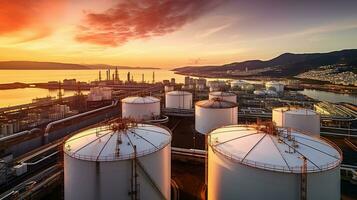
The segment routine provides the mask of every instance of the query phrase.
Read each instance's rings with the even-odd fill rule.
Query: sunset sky
[[[302,0],[298,1],[288,0],[251,0],[247,1],[233,0],[82,0],[0,0],[0,60],[18,60],[47,61],[94,64],[109,64],[127,66],[151,66],[167,68],[189,65],[221,64],[250,59],[269,59],[285,52],[325,52],[342,49],[357,48],[357,0],[343,1],[318,0],[312,1]]]

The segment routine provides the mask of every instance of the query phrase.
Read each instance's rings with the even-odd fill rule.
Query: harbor
[[[151,83],[137,83],[128,76],[126,82],[115,82],[115,72],[110,80],[99,81],[83,88],[78,81],[72,81],[71,87],[77,86],[76,93],[72,96],[64,97],[59,93],[56,98],[47,97],[34,99],[32,103],[27,104],[1,108],[2,129],[0,141],[1,153],[5,164],[2,165],[2,199],[11,199],[14,195],[23,198],[47,198],[54,194],[63,196],[63,150],[65,141],[77,134],[95,127],[104,126],[114,119],[121,116],[125,119],[134,117],[135,121],[145,121],[166,127],[172,134],[171,165],[172,169],[170,181],[171,199],[206,199],[207,189],[205,181],[205,161],[207,157],[205,133],[215,127],[220,127],[222,122],[215,125],[216,117],[223,119],[231,112],[230,104],[237,105],[234,115],[229,114],[229,122],[223,124],[243,124],[247,126],[258,124],[265,124],[274,119],[275,108],[285,107],[310,109],[317,113],[319,117],[315,123],[310,118],[311,126],[317,126],[317,134],[330,140],[337,145],[343,154],[343,159],[341,163],[341,195],[356,195],[347,191],[354,187],[354,179],[357,167],[357,114],[357,110],[354,104],[321,102],[284,87],[284,84],[277,82],[257,83],[253,84],[245,81],[235,81],[207,80],[200,78],[186,77],[183,83],[177,83],[174,79],[158,81]],[[217,99],[230,102],[227,112],[220,117],[210,112],[215,112],[215,104],[209,105]],[[214,116],[214,118],[200,120],[214,120],[210,123],[196,119],[202,111],[202,116]],[[145,102],[146,110],[140,111],[133,107],[140,104]],[[52,192],[43,192],[43,188],[51,188]],[[40,114],[52,110],[53,114]],[[56,85],[61,88],[71,84]],[[81,91],[88,91],[84,95]],[[213,127],[206,127],[209,123]],[[153,80],[156,75],[152,74]]]

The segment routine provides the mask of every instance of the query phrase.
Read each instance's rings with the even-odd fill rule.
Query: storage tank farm
[[[288,127],[296,129],[301,131],[311,136],[318,137],[320,136],[320,115],[316,112],[312,110],[304,108],[292,107],[281,107],[273,109],[272,114],[272,119],[275,124],[279,127]]]
[[[235,103],[237,102],[237,98],[236,94],[235,94],[231,92],[227,92],[218,91],[214,92],[210,92],[209,95],[209,99],[218,98],[222,100],[231,102]]]
[[[170,91],[172,92],[167,92],[165,95],[165,107],[167,108],[186,109],[191,109],[192,107],[192,93],[185,91]]]
[[[64,145],[64,191],[66,200],[77,200],[81,199],[90,200],[123,199],[170,199],[171,163],[171,133],[168,129],[154,125],[129,123],[124,125],[113,123],[112,124],[97,127],[82,131],[68,139]]]
[[[296,130],[287,128],[267,128],[263,126],[235,125],[217,128],[208,135],[208,200],[225,199],[248,199],[252,200],[269,199],[287,199],[291,200],[306,199],[312,199],[336,200],[340,199],[340,166],[342,159],[342,154],[340,149],[332,143],[324,140],[303,134]]]
[[[150,120],[158,116],[160,116],[161,109],[160,108],[160,99],[150,96],[146,96],[142,97],[138,96],[133,96],[135,97],[128,97],[121,100],[122,104],[122,118],[130,118],[134,119],[138,121],[143,121]]]

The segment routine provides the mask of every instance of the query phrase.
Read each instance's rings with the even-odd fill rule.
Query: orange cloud
[[[222,2],[222,0],[145,0],[134,0],[132,1],[126,1],[119,3],[102,13],[87,13],[83,24],[79,28],[80,33],[76,36],[76,40],[80,42],[84,42],[108,46],[118,46],[132,39],[147,38],[163,35],[176,31],[184,25],[196,19]]]
[[[36,39],[40,38],[45,37],[51,33],[51,23],[53,23],[61,12],[64,7],[64,5],[67,0],[20,0],[12,1],[14,0],[0,0],[0,36],[17,37],[20,41],[24,41]]]

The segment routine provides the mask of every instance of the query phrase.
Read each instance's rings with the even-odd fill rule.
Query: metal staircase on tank
[[[301,191],[300,189],[301,200],[307,200],[307,158],[305,156],[301,159],[303,159],[303,165],[300,167],[302,168],[301,173],[301,183],[300,187]]]

